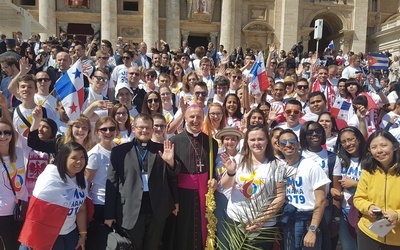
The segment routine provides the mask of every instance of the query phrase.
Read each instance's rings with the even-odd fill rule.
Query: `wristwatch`
[[[314,225],[310,225],[309,228],[310,231],[315,233],[316,231],[317,233],[317,227]]]

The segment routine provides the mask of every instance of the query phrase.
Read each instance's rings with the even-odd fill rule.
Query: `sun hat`
[[[220,139],[221,139],[226,136],[231,135],[236,136],[240,139],[242,139],[244,137],[244,133],[237,129],[233,127],[225,127],[215,135],[215,138]]]

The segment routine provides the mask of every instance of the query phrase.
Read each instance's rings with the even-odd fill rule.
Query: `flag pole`
[[[55,88],[53,88],[53,89],[45,99],[41,105],[42,107],[45,103],[49,98],[55,90]]]

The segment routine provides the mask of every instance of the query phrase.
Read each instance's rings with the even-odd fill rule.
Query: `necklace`
[[[202,162],[202,154],[204,153],[202,149],[203,143],[203,137],[201,138],[200,153],[200,155],[193,143],[188,134],[188,132],[186,129],[185,134],[189,141],[191,145],[191,146],[195,152],[195,158],[197,155],[196,164],[196,168],[197,172],[201,172],[203,171],[203,167],[205,166]],[[190,153],[189,154],[190,156]]]

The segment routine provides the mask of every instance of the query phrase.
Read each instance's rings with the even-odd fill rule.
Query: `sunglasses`
[[[294,146],[295,145],[299,144],[298,143],[298,142],[295,138],[292,138],[288,139],[284,139],[280,141],[279,140],[279,145],[283,147],[284,147],[289,143]]]
[[[277,64],[277,62],[269,62],[272,64]]]
[[[7,136],[12,136],[12,133],[14,133],[10,130],[6,130],[4,131],[0,131],[0,136],[4,136],[2,135]]]
[[[287,115],[294,115],[292,114],[296,115],[298,115],[301,113],[299,112],[301,111],[292,109],[288,109],[284,111]]]
[[[152,103],[159,103],[159,99],[157,98],[155,99],[149,99],[148,98],[147,103],[151,104]]]
[[[195,95],[199,97],[199,96],[206,97],[207,96],[207,92],[195,92]]]
[[[40,82],[45,81],[46,82],[51,80],[48,78],[38,78],[37,81]]]
[[[156,124],[153,126],[158,129],[162,129],[166,128],[166,125],[162,125]]]
[[[299,85],[298,84],[297,89],[301,90],[302,89],[307,89],[310,87],[307,85]]]
[[[154,75],[144,75],[147,77],[152,78],[156,78],[156,76]]]
[[[104,77],[98,76],[93,76],[99,81],[104,82],[108,82],[109,79]]]
[[[130,60],[132,58],[130,57],[120,57],[124,60]]]
[[[242,78],[242,76],[238,76],[232,75],[232,78],[235,79],[241,80]]]
[[[306,130],[306,135],[309,136],[313,135],[314,133],[318,134],[322,134],[324,130],[322,128],[318,128],[316,129],[310,130]]]
[[[108,131],[111,132],[115,132],[116,131],[116,127],[114,126],[112,127],[107,127],[99,128],[99,132],[100,131],[104,133]]]
[[[293,83],[285,83],[285,86],[288,87],[292,87],[293,85]]]

